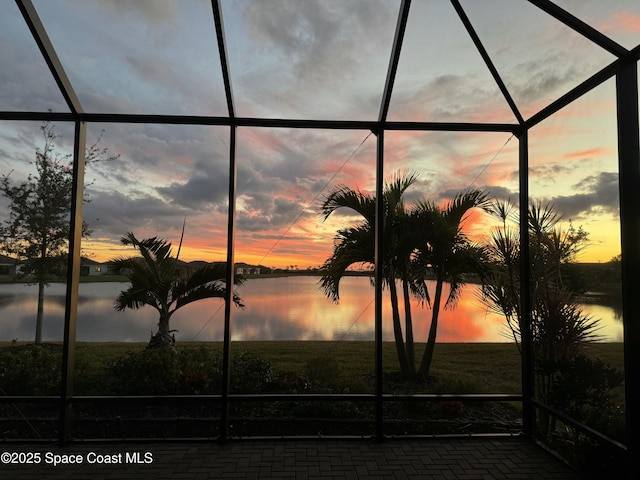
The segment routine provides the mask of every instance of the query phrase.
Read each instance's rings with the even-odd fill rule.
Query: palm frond
[[[375,197],[369,194],[364,193],[357,189],[353,189],[345,185],[340,185],[327,195],[321,206],[321,217],[325,220],[338,209],[345,208],[350,209],[359,214],[373,224],[375,216]]]
[[[160,317],[167,323],[172,314],[178,309],[194,301],[207,298],[225,298],[227,290],[226,280],[227,270],[226,264],[208,264],[200,268],[191,270],[179,268],[178,257],[172,257],[171,243],[156,237],[138,240],[131,231],[122,240],[122,244],[133,246],[138,252],[140,256],[130,257],[117,257],[109,261],[110,266],[117,271],[126,271],[130,285],[117,296],[113,307],[120,312],[128,308],[135,309],[148,305],[159,311]],[[232,300],[238,307],[243,307],[242,301],[237,293],[233,291]],[[240,276],[236,276],[235,284],[241,284],[244,279]]]
[[[319,286],[328,297],[335,301],[339,301],[339,287],[340,281],[347,269],[354,265],[367,263],[374,264],[374,250],[375,242],[374,233],[370,225],[367,224],[362,226],[340,230],[334,242],[334,251],[331,257],[327,259],[320,269],[320,275]]]

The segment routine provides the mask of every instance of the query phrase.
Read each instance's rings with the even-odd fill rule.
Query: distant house
[[[236,274],[243,275],[256,275],[260,274],[260,268],[256,267],[236,267]]]
[[[235,263],[235,270],[236,274],[243,275],[255,275],[266,274],[271,273],[271,269],[261,266],[250,265],[245,263]]]
[[[90,276],[103,275],[108,273],[108,265],[103,263],[96,262],[96,261],[86,258],[82,258],[80,268],[80,276]]]
[[[0,255],[0,275],[16,275],[18,267],[18,263],[16,259],[4,255]]]

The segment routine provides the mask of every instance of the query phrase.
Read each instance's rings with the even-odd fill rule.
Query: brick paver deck
[[[381,443],[364,440],[345,440],[243,441],[221,445],[204,443],[94,444],[76,444],[63,447],[36,445],[0,445],[0,452],[40,453],[40,464],[0,464],[0,478],[17,480],[98,479],[137,480],[150,478],[156,480],[247,479],[369,479],[496,480],[500,479],[563,480],[579,480],[579,476],[568,467],[534,444],[520,438],[498,439],[472,439],[391,440]],[[74,455],[82,464],[53,466],[54,455]],[[91,463],[108,460],[116,463]]]

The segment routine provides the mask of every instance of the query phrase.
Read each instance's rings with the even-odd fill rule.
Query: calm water
[[[341,301],[336,304],[327,299],[317,287],[315,277],[284,277],[249,280],[238,290],[246,305],[245,309],[233,308],[233,340],[374,340],[374,291],[367,277],[346,277],[341,284]],[[77,333],[78,341],[147,341],[151,333],[156,331],[157,313],[149,307],[136,311],[117,312],[113,308],[113,300],[126,285],[122,283],[87,283],[80,285],[80,296]],[[478,285],[466,285],[455,310],[441,312],[438,333],[438,342],[511,342],[502,317],[489,311],[478,299]],[[18,284],[0,285],[0,318],[2,322],[0,341],[12,340],[31,341],[34,336],[37,287]],[[177,341],[222,341],[224,314],[223,302],[217,299],[208,299],[182,308],[172,318],[171,327],[179,331],[175,333]],[[43,338],[48,341],[61,340],[63,335],[65,285],[53,284],[46,291]],[[583,305],[585,311],[601,319],[601,335],[604,341],[622,342],[622,323],[612,308],[601,305]],[[414,302],[412,311],[414,316],[414,336],[417,341],[426,341],[431,309],[421,307]],[[388,341],[394,340],[385,291],[383,338]]]

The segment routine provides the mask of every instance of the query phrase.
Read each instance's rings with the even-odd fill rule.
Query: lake
[[[232,340],[374,340],[374,290],[367,277],[344,277],[340,287],[340,302],[336,304],[327,299],[317,286],[317,278],[309,276],[289,276],[291,277],[248,279],[238,290],[247,308],[233,308]],[[136,311],[116,312],[112,303],[120,291],[127,287],[125,283],[106,282],[102,283],[81,283],[78,312],[77,341],[127,341],[146,342],[157,327],[158,314],[150,306]],[[456,309],[441,312],[437,340],[441,342],[512,342],[503,317],[492,312],[478,299],[479,285],[465,285]],[[37,303],[37,287],[20,284],[0,284],[0,317],[2,324],[0,341],[33,341]],[[171,324],[178,342],[199,341],[219,341],[223,340],[224,306],[220,299],[208,299],[183,307],[172,318]],[[65,284],[52,284],[46,289],[43,341],[59,341],[63,338]],[[601,305],[583,305],[584,311],[602,320],[600,333],[603,341],[623,342],[623,329],[621,320],[612,307]],[[414,320],[414,338],[420,342],[426,341],[431,312],[429,308],[420,306],[414,301],[412,305]],[[394,341],[386,290],[383,323],[383,340]]]

